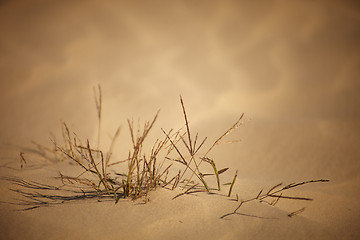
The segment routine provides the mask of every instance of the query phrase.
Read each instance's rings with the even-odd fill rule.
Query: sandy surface
[[[318,183],[297,188],[292,191],[293,195],[314,198],[311,202],[280,200],[276,207],[254,201],[243,206],[239,214],[219,219],[236,208],[238,203],[225,197],[226,191],[211,195],[204,193],[183,196],[172,200],[180,191],[158,190],[151,193],[149,204],[124,200],[115,205],[112,201],[83,200],[25,211],[17,211],[22,207],[2,202],[16,203],[17,194],[8,189],[16,187],[1,179],[0,227],[1,239],[266,239],[360,239],[360,205],[360,148],[359,47],[360,7],[355,1],[316,1],[309,2],[269,1],[250,3],[244,1],[173,1],[105,1],[78,1],[51,3],[44,1],[1,1],[0,6],[0,108],[1,176],[16,176],[56,186],[59,170],[72,172],[74,167],[64,162],[40,165],[43,159],[30,151],[34,149],[31,140],[51,147],[50,133],[60,136],[60,120],[66,120],[71,128],[85,138],[96,139],[97,123],[92,88],[98,84],[102,86],[103,98],[102,147],[106,148],[110,138],[119,125],[123,127],[114,157],[121,160],[126,155],[130,144],[126,121],[128,117],[143,121],[152,118],[157,110],[161,109],[159,118],[149,138],[163,137],[160,129],[180,128],[184,125],[178,94],[183,96],[193,132],[214,140],[235,122],[241,113],[245,113],[244,124],[231,135],[228,139],[242,139],[240,143],[219,146],[210,154],[220,168],[230,167],[225,182],[238,170],[238,176],[233,191],[242,199],[256,196],[258,192],[281,182],[286,184],[314,179],[330,179],[329,183]],[[20,150],[32,160],[20,170]],[[287,214],[304,207],[305,211],[291,218]]]

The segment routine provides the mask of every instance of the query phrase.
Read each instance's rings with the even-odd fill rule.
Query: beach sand
[[[161,109],[159,117],[146,143],[149,148],[153,139],[165,137],[160,129],[182,128],[185,124],[178,95],[183,96],[192,134],[198,133],[201,138],[208,137],[206,148],[231,126],[244,113],[243,124],[229,136],[226,140],[242,139],[238,143],[218,145],[210,154],[219,168],[230,167],[222,176],[223,182],[230,182],[237,169],[238,173],[231,198],[226,197],[228,185],[214,195],[201,192],[173,198],[180,193],[180,189],[171,190],[160,188],[150,193],[150,201],[144,205],[142,200],[123,199],[116,203],[107,199],[80,200],[26,211],[16,204],[21,196],[10,189],[20,189],[10,181],[0,180],[0,225],[1,239],[312,239],[360,239],[360,205],[360,149],[359,44],[358,28],[360,20],[360,9],[357,3],[350,1],[338,1],[293,2],[283,1],[247,3],[243,1],[150,2],[140,1],[72,2],[50,3],[46,1],[5,1],[0,4],[0,77],[0,111],[2,115],[0,122],[0,177],[17,177],[59,187],[59,171],[76,174],[78,169],[66,162],[50,162],[35,152],[36,147],[32,141],[51,148],[50,136],[54,135],[61,138],[60,121],[64,120],[81,137],[96,142],[97,132],[97,120],[93,92],[93,86],[101,85],[103,100],[101,147],[106,150],[117,127],[121,126],[120,136],[114,151],[113,161],[126,158],[131,144],[126,118],[149,120]],[[234,200],[236,193],[240,201],[255,197],[261,189],[266,190],[279,183],[287,184],[325,178],[330,182],[308,184],[292,189],[290,195],[315,199],[311,202],[282,199],[274,206],[254,201],[244,204],[236,214],[221,218],[235,209],[240,203]],[[24,153],[27,163],[20,167],[20,152]],[[305,207],[304,211],[289,218],[289,214]],[[217,184],[210,179],[213,188]]]

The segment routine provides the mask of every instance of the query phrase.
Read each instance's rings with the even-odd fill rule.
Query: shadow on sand
[[[76,186],[62,185],[58,187],[20,178],[18,177],[2,177],[1,180],[5,180],[18,187],[8,189],[18,194],[21,198],[15,198],[11,201],[1,202],[14,205],[21,206],[19,210],[23,211],[35,209],[41,207],[50,207],[75,201],[84,200],[91,200],[99,202],[108,201],[115,201],[112,195],[108,195],[106,191],[97,191],[81,188]]]

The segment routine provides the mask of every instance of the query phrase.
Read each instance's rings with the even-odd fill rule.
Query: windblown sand
[[[213,141],[225,131],[245,112],[244,124],[229,136],[229,140],[241,139],[240,143],[219,145],[211,155],[219,168],[229,167],[228,174],[224,173],[224,182],[229,181],[237,169],[238,175],[232,195],[238,194],[240,200],[255,197],[262,188],[266,189],[281,182],[285,184],[315,179],[330,179],[329,183],[315,183],[291,190],[292,195],[313,198],[310,202],[281,199],[275,207],[254,201],[243,205],[239,211],[243,215],[222,216],[233,211],[239,203],[226,198],[227,188],[218,194],[197,193],[172,199],[181,191],[160,189],[151,193],[149,202],[122,200],[116,204],[112,201],[82,200],[25,211],[15,204],[20,196],[9,189],[19,188],[6,181],[0,181],[0,225],[1,239],[350,239],[360,239],[360,205],[360,162],[359,61],[358,52],[360,45],[358,30],[360,19],[358,3],[348,1],[333,1],[297,2],[282,1],[247,3],[243,1],[198,1],[194,2],[142,1],[71,2],[51,3],[44,1],[5,1],[0,4],[0,77],[0,105],[1,177],[13,176],[53,185],[59,185],[59,172],[75,172],[74,166],[63,162],[51,164],[45,163],[33,151],[31,140],[50,147],[50,133],[60,136],[60,120],[64,120],[83,138],[97,139],[97,122],[92,87],[101,84],[103,91],[103,116],[101,145],[106,149],[117,127],[122,126],[121,134],[114,155],[115,160],[127,157],[130,141],[126,118],[149,120],[161,109],[159,119],[151,132],[149,140],[163,136],[160,129],[180,128],[184,125],[179,98],[180,93],[184,99],[192,132]],[[20,152],[24,152],[28,162],[20,169]],[[288,214],[304,207],[305,211],[290,218]]]

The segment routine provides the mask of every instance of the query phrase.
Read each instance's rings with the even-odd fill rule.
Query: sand
[[[312,3],[279,1],[248,4],[244,1],[180,2],[155,1],[151,3],[122,1],[54,3],[43,1],[8,1],[0,4],[0,77],[0,111],[2,115],[0,122],[0,177],[14,176],[58,186],[59,171],[73,173],[78,170],[66,162],[47,162],[34,152],[32,141],[51,147],[50,135],[60,136],[60,120],[64,120],[81,136],[95,142],[97,134],[97,120],[92,88],[99,83],[103,89],[103,113],[101,147],[106,149],[117,127],[122,126],[120,137],[114,153],[114,160],[126,157],[130,145],[126,119],[150,120],[159,108],[160,114],[148,140],[163,136],[160,129],[180,128],[184,124],[179,97],[181,93],[185,103],[192,132],[213,141],[231,126],[244,111],[244,122],[228,139],[242,139],[239,143],[219,145],[210,155],[220,168],[229,167],[228,172],[223,174],[223,182],[229,181],[237,169],[238,176],[232,193],[243,200],[256,196],[259,191],[281,183],[287,184],[315,179],[327,179],[331,182],[305,185],[290,191],[295,196],[310,197],[313,201],[280,200],[274,207],[255,201],[244,204],[238,212],[243,215],[222,216],[233,211],[240,203],[226,198],[227,188],[217,194],[198,193],[174,198],[181,190],[158,189],[150,194],[150,202],[122,200],[117,203],[103,199],[73,201],[51,207],[42,207],[27,211],[15,204],[20,195],[9,190],[17,188],[8,181],[0,180],[0,225],[1,239],[310,239],[359,239],[360,205],[358,200],[360,195],[360,137],[359,86],[358,29],[360,17],[358,4],[350,1],[317,1]],[[24,152],[29,162],[20,168],[20,152]],[[304,211],[291,218],[287,215],[304,207]]]

